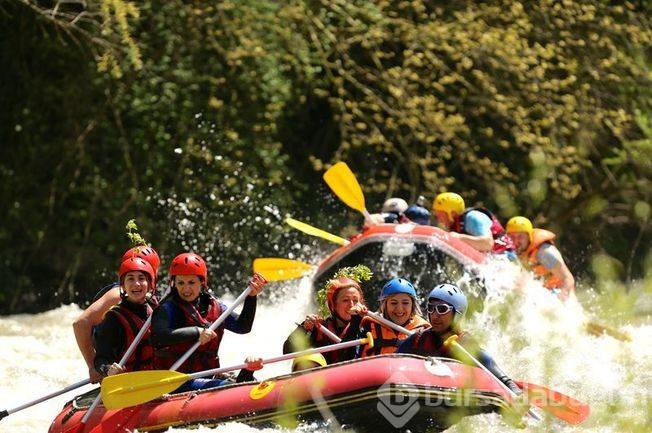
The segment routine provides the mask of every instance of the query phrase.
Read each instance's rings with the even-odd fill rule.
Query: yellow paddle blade
[[[118,409],[132,406],[144,403],[157,398],[164,394],[172,392],[182,384],[191,378],[189,375],[175,371],[167,370],[151,370],[149,371],[140,371],[108,376],[102,380],[101,387],[101,395],[104,406],[108,409]]]
[[[279,258],[256,258],[253,263],[254,272],[261,273],[268,281],[279,281],[301,277],[309,272],[313,270],[314,266],[299,261]]]
[[[297,229],[307,234],[325,239],[334,243],[341,245],[345,245],[349,243],[349,241],[336,235],[330,233],[307,224],[292,218],[288,218],[284,221],[292,227]]]
[[[326,171],[323,176],[325,181],[336,195],[346,204],[350,207],[361,212],[366,212],[365,200],[364,195],[359,183],[347,164],[343,162],[339,162]]]
[[[590,321],[584,322],[584,327],[587,332],[593,335],[599,336],[605,334],[622,341],[632,341],[632,337],[628,333],[615,329],[611,327],[594,322]]]

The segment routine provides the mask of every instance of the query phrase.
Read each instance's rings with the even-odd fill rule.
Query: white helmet
[[[406,201],[400,198],[392,198],[388,199],[383,203],[382,210],[383,213],[393,213],[400,214],[404,212],[408,209],[408,205]]]

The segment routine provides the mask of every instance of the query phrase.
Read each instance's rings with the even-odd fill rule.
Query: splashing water
[[[530,425],[523,430],[511,428],[496,413],[466,418],[447,431],[458,433],[475,431],[492,432],[526,431],[595,432],[650,431],[652,402],[650,391],[652,387],[652,326],[629,324],[622,329],[632,336],[632,342],[619,341],[608,336],[596,337],[587,333],[581,324],[589,318],[578,302],[563,304],[528,275],[524,275],[516,266],[506,263],[489,263],[484,273],[488,291],[484,309],[467,320],[466,327],[494,357],[499,365],[513,378],[546,386],[588,403],[592,410],[591,416],[580,426],[571,426],[561,421],[546,418],[541,425]],[[74,304],[40,314],[8,316],[0,319],[0,410],[13,408],[86,378],[86,368],[76,348],[71,325],[81,310]],[[245,335],[226,333],[220,352],[223,366],[240,364],[249,353],[266,358],[280,354],[283,341],[305,314],[316,309],[308,278],[281,284],[276,283],[265,288],[279,293],[260,302],[252,333]],[[87,391],[91,386],[87,386],[8,416],[0,422],[0,430],[18,433],[40,433],[46,431],[51,421],[73,394]],[[289,372],[290,361],[268,365],[256,374],[258,380]],[[219,426],[211,432],[285,432],[285,429],[257,429],[241,424]],[[323,431],[323,426],[301,425],[296,432]],[[235,296],[224,296],[227,305]],[[191,432],[210,431],[200,428]],[[177,433],[185,429],[172,429]]]

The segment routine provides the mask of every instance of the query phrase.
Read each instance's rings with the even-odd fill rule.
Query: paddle
[[[216,321],[212,323],[209,329],[213,330],[220,326],[233,311],[239,305],[245,300],[252,290],[249,285],[236,299]],[[79,432],[83,431],[84,425],[101,399],[107,409],[110,409],[106,402],[102,393],[95,400],[82,419],[81,424],[79,424],[74,432]],[[170,370],[175,370],[181,366],[201,344],[197,341],[173,364]],[[132,419],[136,412],[132,411],[126,414],[117,414],[112,417],[116,419],[115,423],[119,424]],[[101,423],[93,429],[91,433],[101,432],[103,428]],[[144,328],[151,323],[151,315],[143,327]],[[106,378],[101,382],[105,382],[108,378],[122,375],[113,375]],[[65,433],[69,433],[67,430]]]
[[[321,238],[332,242],[341,245],[346,245],[350,243],[348,240],[315,227],[292,218],[286,218],[285,222],[292,227],[307,234]]]
[[[296,260],[275,258],[267,258],[263,259],[256,259],[254,262],[254,270],[258,261],[261,270],[263,268],[278,280],[297,278],[312,270],[313,266],[307,264]],[[377,313],[367,311],[367,315],[382,324],[407,335],[412,335],[413,332],[386,319]],[[328,337],[335,341],[331,336]]]
[[[276,258],[264,258],[254,260],[254,270],[258,264],[259,269],[263,270],[273,276],[275,280],[280,280],[296,278],[304,275],[313,269],[313,266],[296,260]],[[367,311],[367,315],[382,324],[407,335],[412,335],[413,332],[386,319],[377,313]],[[325,331],[331,332],[322,327],[322,331],[334,341],[336,340]]]
[[[543,386],[530,383],[517,381],[516,384],[528,394],[528,400],[545,411],[556,417],[574,425],[578,424],[585,420],[590,414],[590,407],[586,404],[569,396]]]
[[[150,315],[134,339],[132,343],[128,348],[118,363],[120,366],[124,366],[126,362],[131,356],[139,343],[151,325],[152,316]],[[87,422],[94,411],[101,401],[101,395],[98,395],[93,402],[82,418],[80,423],[66,430],[65,433],[79,433],[83,431]]]
[[[209,329],[214,330],[218,328],[231,314],[237,306],[244,302],[246,298],[252,290],[252,289],[249,285],[238,297],[216,321],[212,323]],[[175,370],[179,368],[196,350],[200,345],[199,339],[173,364],[170,370]]]
[[[253,263],[253,267],[254,271],[262,274],[270,281],[278,281],[297,278],[301,277],[313,270],[314,266],[296,260],[277,258],[256,258]]]
[[[90,383],[90,379],[88,378],[70,385],[60,390],[39,398],[30,402],[24,404],[11,409],[0,411],[0,420],[7,416],[22,410],[40,403],[83,386]]]
[[[443,346],[447,347],[451,345],[463,353],[477,365],[480,368],[487,374],[491,377],[495,379],[496,383],[500,385],[513,399],[517,399],[518,397],[515,392],[508,387],[501,381],[490,371],[457,342],[458,337],[460,336],[454,335],[444,341]],[[542,418],[531,409],[527,413],[534,419],[538,422]]]
[[[336,335],[327,328],[323,326],[320,322],[317,326],[322,333],[323,333],[334,342],[339,343],[341,342],[341,338]]]
[[[409,336],[413,334],[414,332],[403,327],[391,321],[386,319],[380,315],[376,313],[368,311],[366,315],[377,321],[381,324],[386,326],[398,332],[405,334]]]
[[[258,266],[262,272],[268,272],[273,280],[282,280],[298,278],[313,270],[314,266],[296,260],[276,258],[265,258],[254,261],[254,269],[256,269],[256,264],[259,260]],[[590,321],[584,323],[585,330],[591,334],[596,336],[607,335],[622,341],[632,341],[632,337],[626,333],[604,325]],[[411,331],[406,330],[374,313],[370,313],[369,315],[380,322],[398,331],[410,335]]]
[[[608,326],[591,321],[587,321],[583,323],[583,325],[585,330],[590,334],[598,336],[606,335],[622,341],[632,342],[632,337],[627,333]]]
[[[334,193],[346,204],[350,207],[362,213],[367,223],[371,225],[373,222],[371,216],[366,208],[364,195],[360,185],[355,176],[350,169],[347,164],[343,162],[339,162],[330,168],[324,173],[323,177],[325,181]]]
[[[523,382],[517,382],[515,383],[527,393],[529,402],[550,414],[573,425],[579,424],[587,418],[590,413],[590,407],[582,402],[571,397],[539,385]],[[445,346],[452,345],[471,359],[479,367],[488,374],[495,377],[492,373],[456,341],[458,337],[457,335],[448,338],[444,343]],[[496,380],[503,388],[509,392],[512,397],[517,397],[513,391],[496,378]],[[528,413],[536,419],[540,419],[531,409]]]
[[[102,381],[101,393],[105,406],[109,409],[118,409],[132,406],[150,401],[173,391],[186,381],[198,378],[246,368],[248,364],[244,363],[235,366],[219,368],[188,374],[167,370],[161,370],[139,371],[110,376]],[[369,332],[365,338],[344,342],[322,347],[314,348],[270,358],[262,361],[263,365],[282,361],[310,354],[321,353],[367,344],[373,347],[373,338]]]

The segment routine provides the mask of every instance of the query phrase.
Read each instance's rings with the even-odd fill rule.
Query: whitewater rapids
[[[591,319],[578,304],[564,305],[540,287],[540,283],[522,274],[513,265],[491,264],[486,273],[489,291],[484,310],[467,319],[466,328],[478,338],[506,372],[513,378],[546,386],[590,404],[592,415],[582,424],[574,427],[554,419],[545,419],[541,426],[530,425],[524,431],[511,428],[496,414],[468,417],[447,431],[458,433],[475,431],[490,432],[537,432],[542,431],[619,433],[623,431],[650,431],[652,402],[652,329],[644,320],[619,328],[633,336],[629,343],[606,336],[597,337],[587,334],[581,323]],[[0,317],[0,410],[11,409],[86,378],[87,370],[74,340],[71,324],[81,311],[77,305],[66,305],[41,314]],[[220,351],[221,365],[240,364],[249,353],[266,358],[280,355],[284,339],[306,313],[314,311],[314,298],[307,278],[283,284],[272,283],[264,290],[276,290],[281,294],[260,302],[252,332],[246,335],[226,333]],[[92,387],[85,387],[13,414],[0,421],[0,431],[18,433],[44,433],[67,400]],[[289,372],[291,360],[267,366],[256,374],[258,380]],[[285,428],[258,430],[241,424],[230,424],[209,431],[214,432],[286,432]],[[296,430],[303,432],[322,431],[324,427],[305,425]],[[191,431],[183,429],[172,429],[173,433]],[[227,305],[235,296],[225,296]],[[201,432],[209,429],[198,429],[191,432]]]

